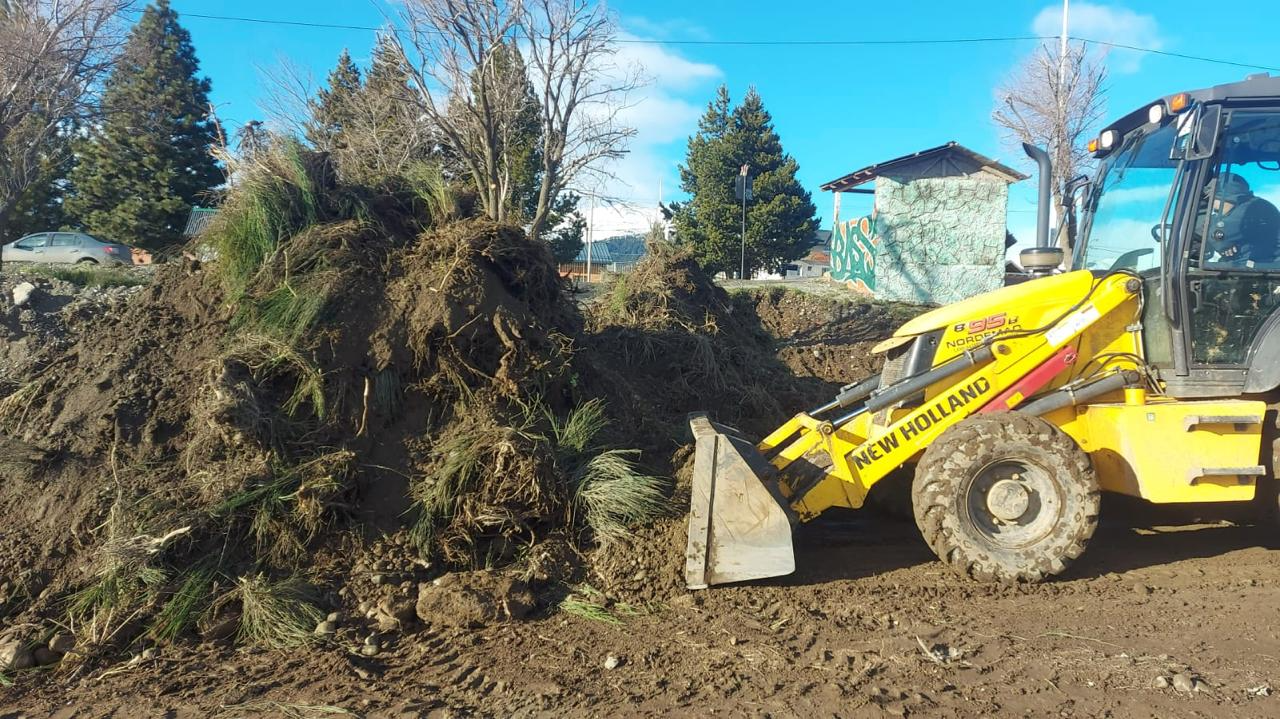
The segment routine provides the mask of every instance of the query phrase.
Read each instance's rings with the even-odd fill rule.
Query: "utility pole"
[[[745,238],[746,216],[746,202],[752,195],[752,188],[749,173],[749,165],[743,164],[735,184],[735,192],[741,200],[742,204],[741,225],[740,273],[739,280],[746,280],[745,263]]]
[[[586,248],[586,282],[591,283],[592,250],[594,231],[594,214],[596,202],[596,196],[593,192],[590,196],[591,200]]]
[[[1055,129],[1056,145],[1053,149],[1054,155],[1053,159],[1056,164],[1064,161],[1067,129],[1067,107],[1069,91],[1067,87],[1066,72],[1068,45],[1069,11],[1069,0],[1063,0],[1062,19],[1060,38],[1058,78],[1058,116]],[[1059,226],[1063,219],[1059,208],[1054,206],[1052,210],[1055,220],[1055,226]],[[1070,258],[1065,256],[1064,261],[1070,262]],[[1064,251],[1068,248],[1063,247]]]

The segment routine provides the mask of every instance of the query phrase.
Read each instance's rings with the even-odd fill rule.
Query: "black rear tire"
[[[91,258],[82,258],[77,260],[75,264],[80,265],[96,265],[99,263],[97,261]]]
[[[924,539],[939,558],[960,573],[981,581],[1035,582],[1060,573],[1083,552],[1096,527],[1101,496],[1089,456],[1065,433],[1042,418],[1011,412],[970,417],[945,431],[925,452],[917,468],[912,490],[915,518]]]

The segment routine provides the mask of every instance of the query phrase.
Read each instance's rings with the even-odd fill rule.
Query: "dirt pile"
[[[715,284],[686,252],[669,245],[655,245],[631,274],[619,277],[587,311],[587,330],[579,353],[590,361],[590,383],[621,413],[629,442],[645,448],[647,458],[675,479],[668,518],[637,529],[628,543],[603,547],[592,554],[592,577],[606,592],[632,602],[662,601],[683,591],[684,522],[693,457],[685,418],[689,412],[707,411],[719,422],[740,428],[752,436],[763,436],[794,413],[827,400],[843,385],[875,373],[883,359],[869,350],[921,308],[868,302],[838,302],[779,288],[730,294]]]
[[[150,268],[105,273],[112,284],[105,286],[86,284],[84,279],[94,279],[92,270],[85,268],[67,268],[25,267],[11,265],[0,279],[0,397],[12,393],[19,381],[63,352],[90,326],[105,317],[120,311],[150,281]],[[79,285],[60,277],[68,276],[81,281]]]
[[[747,305],[776,340],[778,358],[796,375],[814,377],[841,384],[853,382],[880,371],[883,355],[871,354],[870,349],[907,321],[930,308],[921,305],[869,301],[851,297],[845,300],[833,300],[777,286],[760,291],[736,293],[735,300]]]
[[[465,207],[409,185],[384,189],[342,185],[320,157],[287,152],[242,178],[212,230],[212,261],[187,260],[160,268],[154,283],[18,376],[0,401],[1,515],[13,521],[0,538],[0,640],[49,650],[57,622],[75,628],[73,669],[172,644],[187,636],[283,647],[325,643],[368,658],[427,626],[487,623],[551,611],[592,582],[635,605],[678,591],[689,452],[685,414],[704,410],[751,433],[763,433],[794,411],[828,397],[839,383],[824,376],[799,376],[784,362],[754,300],[727,295],[681,251],[664,245],[584,312],[569,298],[547,247],[514,228],[465,217]],[[450,571],[491,567],[505,570],[440,579]],[[580,550],[600,545],[584,562]]]
[[[90,325],[76,341],[19,374],[0,403],[0,433],[6,447],[0,509],[8,524],[0,540],[0,613],[14,627],[69,620],[82,627],[81,656],[90,659],[232,623],[241,640],[264,636],[251,608],[355,604],[359,592],[335,595],[359,566],[393,564],[375,575],[412,586],[449,568],[508,563],[525,547],[556,533],[607,533],[653,509],[662,484],[635,472],[629,456],[600,445],[604,408],[572,390],[572,343],[582,324],[545,245],[528,240],[520,230],[477,220],[448,220],[410,187],[393,192],[341,185],[319,157],[277,158],[228,202],[214,231],[215,262],[170,264],[132,301]],[[282,644],[298,638],[313,610],[267,613]],[[401,530],[402,553],[366,563],[364,537]],[[311,590],[295,591],[285,580],[296,573],[314,580]],[[629,487],[622,507],[602,488]],[[20,640],[40,643],[39,632],[25,631]],[[279,590],[281,602],[257,601]]]

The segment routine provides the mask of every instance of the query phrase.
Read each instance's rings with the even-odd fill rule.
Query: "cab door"
[[[1192,221],[1184,274],[1186,331],[1183,339],[1190,375],[1201,383],[1222,388],[1238,384],[1244,392],[1245,381],[1268,334],[1276,334],[1276,356],[1267,361],[1273,364],[1280,359],[1280,142],[1280,109],[1240,109],[1227,111],[1216,153],[1199,175],[1195,212],[1187,218]],[[1269,388],[1280,385],[1280,369]]]

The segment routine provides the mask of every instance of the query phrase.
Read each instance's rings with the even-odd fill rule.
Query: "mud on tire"
[[[926,451],[918,466],[912,489],[915,519],[923,537],[938,557],[959,572],[980,581],[1033,582],[1060,573],[1083,552],[1096,527],[1100,500],[1096,477],[1089,457],[1064,432],[1042,418],[1011,412],[967,418],[944,432]]]

